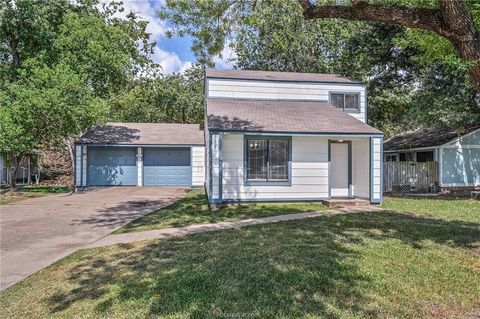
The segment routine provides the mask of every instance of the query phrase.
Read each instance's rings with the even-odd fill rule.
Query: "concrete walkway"
[[[114,230],[126,224],[135,219],[172,203],[185,195],[185,189],[176,187],[125,187],[96,188],[71,194],[52,195],[44,197],[29,199],[10,205],[0,206],[0,291],[35,272],[109,234]]]
[[[382,211],[382,208],[373,206],[357,206],[314,212],[300,213],[248,219],[228,222],[223,222],[211,224],[204,224],[192,225],[181,227],[160,229],[156,230],[126,233],[122,234],[110,234],[88,245],[87,248],[104,247],[119,244],[123,244],[138,241],[159,239],[190,234],[215,231],[242,227],[246,226],[272,223],[324,216],[352,213],[378,211]]]

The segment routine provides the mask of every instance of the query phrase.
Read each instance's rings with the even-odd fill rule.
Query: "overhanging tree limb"
[[[334,5],[317,5],[312,3],[308,0],[298,0],[303,8],[304,19],[332,18],[336,18],[348,20],[356,20],[388,23],[395,24],[411,28],[418,28],[434,32],[450,40],[458,52],[462,59],[470,63],[470,75],[479,93],[480,91],[480,34],[475,27],[472,17],[463,0],[451,0],[445,1],[439,0],[438,5],[439,9],[419,8],[391,5],[371,4],[364,0],[352,0],[352,5],[348,6]]]

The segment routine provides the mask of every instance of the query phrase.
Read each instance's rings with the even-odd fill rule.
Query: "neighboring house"
[[[384,146],[384,158],[385,162],[400,161],[422,162],[433,161],[438,162],[438,181],[440,188],[454,188],[473,187],[480,186],[480,123],[475,123],[467,126],[454,128],[438,127],[422,129],[402,133],[385,141]]]
[[[382,158],[383,133],[367,124],[367,106],[366,87],[362,82],[337,75],[230,70],[207,70],[205,83],[206,97],[206,123],[205,128],[207,151],[207,177],[206,186],[209,202],[216,203],[243,201],[270,201],[327,200],[338,198],[361,198],[376,204],[382,202]]]
[[[205,179],[205,157],[204,134],[197,124],[129,123],[110,123],[104,126],[97,126],[86,132],[75,144],[75,183],[77,187],[90,186],[119,185],[155,186],[203,186]]]
[[[25,156],[21,162],[18,167],[15,175],[15,179],[16,185],[26,185],[31,184],[32,180],[32,174],[35,169],[36,165],[38,161],[35,160],[39,154],[37,151],[32,151],[29,155]],[[8,186],[12,184],[12,181],[15,163],[11,155],[10,155],[8,151],[0,153],[0,186]]]

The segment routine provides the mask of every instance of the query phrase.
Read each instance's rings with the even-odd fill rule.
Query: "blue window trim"
[[[329,103],[333,105],[332,96],[332,94],[344,94],[357,95],[358,97],[358,107],[356,111],[352,109],[345,109],[345,105],[344,108],[342,110],[347,113],[357,114],[361,113],[361,92],[343,91],[338,91],[332,90],[334,91],[329,91]]]
[[[331,174],[332,174],[331,163],[331,144],[347,144],[348,150],[348,197],[350,198],[354,198],[352,190],[353,186],[353,182],[352,165],[353,167],[352,158],[352,141],[349,140],[345,141],[341,141],[328,139],[328,151],[329,173],[329,196],[331,199],[331,183],[332,179]]]
[[[256,135],[244,135],[243,160],[243,182],[244,186],[291,186],[292,182],[292,136],[278,136]],[[286,140],[288,143],[288,181],[248,181],[247,178],[247,151],[248,145],[247,140],[250,139],[278,140]]]

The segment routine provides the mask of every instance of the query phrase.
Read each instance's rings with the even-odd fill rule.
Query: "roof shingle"
[[[340,83],[363,84],[363,82],[359,80],[350,78],[336,74],[303,73],[291,72],[256,71],[242,70],[224,70],[206,69],[206,78],[219,78],[238,79],[261,80],[295,81]]]
[[[207,99],[207,118],[209,130],[228,131],[269,132],[312,133],[360,134],[382,134],[382,132],[360,121],[330,104],[323,102],[258,100],[224,99]]]
[[[204,135],[198,124],[182,124],[160,123],[109,123],[104,126],[96,126],[90,129],[79,138],[76,143],[83,144],[104,144],[147,145],[204,145]]]
[[[445,144],[453,140],[478,129],[480,129],[480,123],[475,123],[461,127],[449,127],[441,126],[418,129],[414,131],[407,131],[387,139],[384,144],[384,151],[403,150],[415,148],[420,148],[438,146]]]

